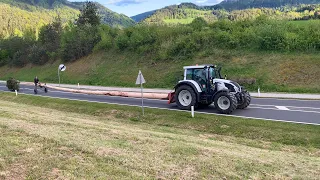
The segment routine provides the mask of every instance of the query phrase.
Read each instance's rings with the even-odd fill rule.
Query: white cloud
[[[125,6],[133,4],[139,4],[144,2],[147,0],[110,0],[105,4],[120,6]]]
[[[214,5],[219,3],[223,1],[224,0],[195,0],[195,3],[199,5]]]

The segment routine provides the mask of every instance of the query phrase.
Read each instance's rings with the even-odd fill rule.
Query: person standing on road
[[[35,76],[34,81],[35,86],[37,86],[39,82],[39,80],[37,76]]]

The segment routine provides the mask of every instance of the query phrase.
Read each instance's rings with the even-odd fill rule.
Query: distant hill
[[[252,8],[275,8],[283,6],[294,6],[304,4],[319,4],[320,2],[319,0],[225,0],[220,3],[220,4],[213,6],[211,6],[211,8],[216,9],[225,9],[230,11],[234,10],[238,10]]]
[[[206,9],[203,7],[190,3],[183,3],[179,5],[177,5],[167,6],[167,7],[157,10],[151,15],[142,21],[142,23],[149,24],[188,24],[192,22],[195,18],[200,17],[204,18],[206,21],[211,22],[217,20],[216,14],[215,16],[210,9]]]
[[[133,16],[130,18],[132,19],[136,22],[139,22],[145,19],[154,14],[157,10],[152,10],[154,11],[151,11],[140,14]]]
[[[254,19],[261,15],[265,15],[269,18],[274,19],[310,19],[315,13],[319,13],[320,5],[313,4],[306,4],[309,3],[315,3],[315,0],[268,0],[226,0],[215,6],[198,6],[194,4],[190,3],[183,3],[179,5],[174,5],[165,7],[154,12],[149,12],[146,14],[141,14],[134,17],[139,19],[138,20],[145,24],[167,24],[171,25],[178,24],[188,24],[192,22],[195,18],[200,17],[204,18],[208,22],[212,22],[221,19],[237,20],[250,19]],[[316,2],[320,4],[320,2]],[[146,18],[142,20],[142,18]]]
[[[49,23],[53,21],[55,17],[60,16],[63,22],[72,21],[78,17],[80,7],[83,7],[84,2],[71,2],[64,0],[0,0],[0,37],[6,37],[14,35],[22,35],[25,31],[30,31],[36,34],[42,26]],[[111,26],[120,28],[134,25],[136,23],[132,19],[122,14],[118,14],[99,4],[98,3],[99,12],[102,18],[102,22]]]

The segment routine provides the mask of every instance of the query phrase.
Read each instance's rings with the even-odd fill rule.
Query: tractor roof
[[[185,66],[184,69],[198,69],[206,67],[214,67],[214,65],[212,64],[204,64],[206,65],[202,65],[190,66]]]

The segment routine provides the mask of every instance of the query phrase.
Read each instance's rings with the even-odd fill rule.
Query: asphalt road
[[[296,123],[309,124],[320,125],[320,101],[314,100],[296,100],[264,98],[252,98],[251,104],[248,109],[242,110],[237,110],[233,112],[231,116],[260,119],[263,120],[268,120],[289,122]],[[116,104],[134,106],[141,106],[141,99],[134,98],[120,97],[101,96],[95,95],[77,94],[73,93],[54,90],[49,89],[49,93],[44,93],[41,89],[36,96],[44,96],[58,98],[64,98],[69,99],[96,102],[111,104]],[[146,107],[163,109],[174,110],[178,110],[175,104],[167,105],[167,101],[161,100],[157,100],[145,99],[144,104]],[[203,109],[198,109],[196,113],[218,114],[214,107],[210,105],[210,107]],[[20,85],[20,93],[29,94],[33,94],[33,86]],[[3,83],[0,83],[0,91],[8,91],[8,90]]]

